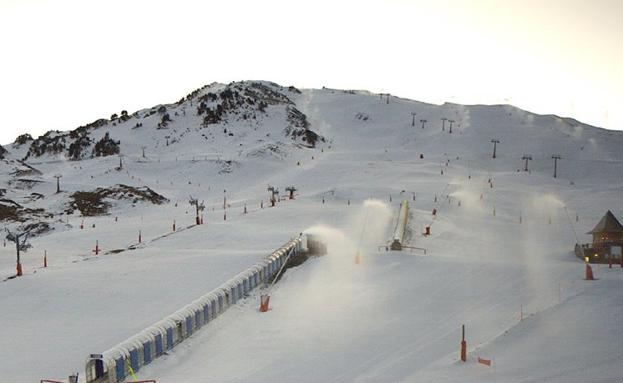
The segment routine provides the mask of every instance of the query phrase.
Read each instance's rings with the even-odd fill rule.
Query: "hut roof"
[[[606,214],[602,218],[592,231],[588,232],[588,234],[594,234],[604,232],[623,232],[623,227],[609,209]]]

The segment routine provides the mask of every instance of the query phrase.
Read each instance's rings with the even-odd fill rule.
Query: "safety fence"
[[[86,367],[86,383],[111,383],[123,381],[128,376],[133,376],[141,368],[172,349],[247,295],[252,290],[266,283],[277,273],[287,260],[290,255],[296,255],[303,250],[304,237],[300,236],[289,241],[260,262],[239,274],[215,289],[142,331],[101,354],[92,354],[87,358]]]

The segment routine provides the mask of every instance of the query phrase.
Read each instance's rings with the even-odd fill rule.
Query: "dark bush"
[[[99,157],[100,156],[106,156],[118,154],[120,151],[120,141],[116,141],[110,138],[109,134],[110,133],[106,132],[105,136],[95,144],[93,151],[93,156]]]

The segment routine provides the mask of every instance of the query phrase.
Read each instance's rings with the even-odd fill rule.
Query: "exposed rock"
[[[302,145],[313,148],[315,147],[318,140],[325,142],[325,139],[309,128],[309,124],[306,115],[293,106],[287,106],[287,117],[288,125],[285,130],[285,135],[296,141],[298,140],[302,141]]]
[[[112,201],[128,200],[133,203],[144,202],[149,202],[158,205],[169,201],[168,199],[157,193],[148,187],[136,187],[121,184],[107,188],[98,188],[92,191],[82,191],[74,192],[70,197],[69,207],[65,210],[68,214],[72,214],[75,210],[79,210],[83,216],[94,216],[107,214],[112,205]]]

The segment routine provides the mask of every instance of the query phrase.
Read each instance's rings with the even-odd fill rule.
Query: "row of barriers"
[[[268,282],[275,275],[290,256],[294,256],[306,250],[306,238],[302,235],[289,241],[260,262],[234,277],[217,288],[107,351],[102,354],[92,354],[87,358],[86,367],[86,383],[113,383],[122,381],[128,376],[133,375],[143,367],[173,348],[243,298],[253,289]]]

